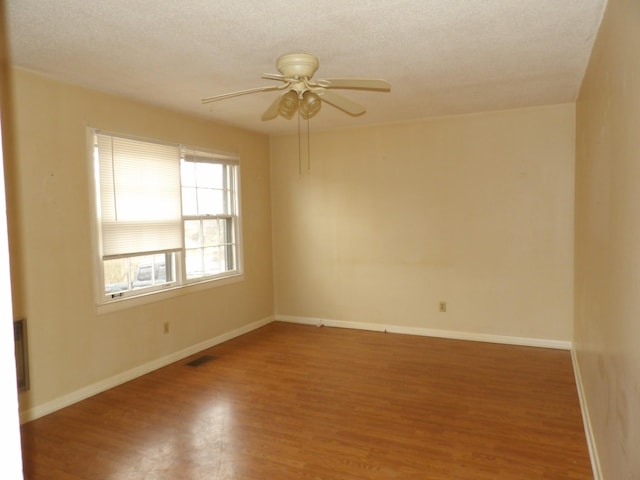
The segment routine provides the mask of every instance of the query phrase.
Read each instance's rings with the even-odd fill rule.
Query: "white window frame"
[[[88,140],[93,185],[94,215],[94,242],[96,254],[95,268],[96,301],[99,307],[146,303],[181,294],[184,288],[195,289],[209,288],[243,280],[242,219],[240,205],[240,160],[238,154],[151,140],[94,128],[88,128]],[[98,134],[128,141],[140,142],[152,146],[168,146],[176,148],[177,178],[177,187],[181,193],[178,200],[181,214],[181,247],[169,250],[120,253],[110,256],[104,256],[103,241],[100,172],[100,162],[97,145]],[[227,211],[220,213],[196,215],[185,215],[183,207],[183,195],[182,164],[185,160],[191,162],[206,163],[221,165],[231,181],[225,187],[229,198]],[[194,219],[203,220],[222,219],[232,227],[227,237],[233,241],[217,247],[227,255],[223,270],[212,274],[205,274],[192,278],[187,278],[185,234],[185,221]],[[165,272],[173,271],[173,279],[159,284],[133,288],[133,281],[129,278],[127,287],[117,294],[106,293],[105,268],[105,261],[121,258],[136,258],[152,254],[166,254],[170,264],[165,264]],[[228,269],[228,254],[233,256],[233,265]]]

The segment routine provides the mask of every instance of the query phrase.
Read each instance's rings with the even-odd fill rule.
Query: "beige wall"
[[[576,192],[575,347],[592,429],[604,479],[640,479],[640,51],[640,1],[609,0],[607,8],[577,103]]]
[[[0,0],[0,426],[0,443],[3,447],[0,451],[0,465],[2,465],[2,474],[4,478],[17,480],[23,478],[19,421],[18,395],[16,389],[16,367],[14,354],[12,296],[10,272],[10,261],[8,241],[8,228],[6,202],[5,174],[4,165],[13,155],[11,129],[12,117],[9,106],[11,95],[9,84],[9,65],[4,3]]]
[[[21,410],[30,409],[110,377],[270,316],[274,312],[272,291],[269,145],[267,137],[49,80],[21,70],[13,70],[17,161],[12,167],[10,208],[13,220],[10,224],[17,293],[14,298],[16,316],[27,318],[32,390],[21,396]],[[241,153],[241,164],[245,278],[243,282],[202,290],[190,290],[181,296],[141,306],[103,314],[97,313],[93,289],[95,252],[92,248],[91,225],[95,219],[90,200],[89,165],[86,142],[86,126],[172,142],[189,144]],[[170,321],[171,332],[164,336],[162,326],[165,321]]]
[[[574,105],[563,105],[442,118],[421,122],[311,134],[311,169],[308,173],[305,147],[300,175],[297,136],[274,137],[271,141],[276,314],[281,315],[542,339],[571,341],[573,310]],[[437,302],[448,301],[448,311],[440,314]]]

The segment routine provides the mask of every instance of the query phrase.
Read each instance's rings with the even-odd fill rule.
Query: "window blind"
[[[180,164],[180,148],[176,146],[152,143],[96,132],[95,137],[99,167],[100,203],[99,207],[103,255],[105,259],[128,255],[177,250],[182,247]]]

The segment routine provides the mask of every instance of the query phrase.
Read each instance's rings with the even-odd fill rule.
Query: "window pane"
[[[203,242],[201,234],[201,227],[200,220],[188,220],[184,222],[185,226],[185,248],[194,248],[202,246]]]
[[[218,203],[219,213],[224,214],[231,214],[230,208],[229,195],[230,192],[227,190],[222,190],[218,192],[219,197],[217,199]]]
[[[190,249],[185,252],[187,273],[187,278],[190,279],[219,274],[233,269],[235,261],[235,256],[231,251],[231,247],[219,246]]]
[[[227,219],[221,220],[221,244],[235,244],[233,225],[231,218]]]
[[[162,253],[154,255],[137,256],[108,260],[104,261],[104,273],[105,295],[118,296],[131,290],[165,284],[175,281],[173,274],[174,253]]]
[[[158,255],[139,257],[135,257],[136,262],[132,262],[132,271],[135,263],[135,271],[132,284],[133,288],[139,288],[166,283],[167,279],[166,274],[166,254],[160,254]]]
[[[196,187],[196,166],[193,162],[181,161],[181,182],[183,186],[189,186]]]
[[[198,213],[201,215],[211,215],[223,213],[222,199],[220,193],[218,190],[199,188],[198,191]]]
[[[226,271],[226,265],[224,253],[224,247],[208,247],[203,249],[204,265],[205,274],[211,275],[219,273]]]
[[[221,221],[216,219],[217,220],[203,220],[203,246],[216,246],[222,243],[221,236]]]
[[[203,275],[203,268],[202,249],[198,248],[194,249],[185,250],[186,278],[189,279],[198,278]]]
[[[196,188],[188,187],[184,187],[182,190],[182,203],[183,215],[196,216],[198,213],[197,192]]]
[[[226,248],[227,268],[228,270],[232,270],[236,268],[237,263],[236,262],[236,249],[235,245],[231,245]]]
[[[217,188],[219,189],[223,187],[223,178],[224,166],[220,164],[206,163],[197,163],[197,184],[199,187],[210,188]]]
[[[104,279],[105,293],[106,295],[115,294],[119,292],[125,291],[130,289],[130,284],[129,259],[115,259],[113,260],[108,260],[104,262]]]

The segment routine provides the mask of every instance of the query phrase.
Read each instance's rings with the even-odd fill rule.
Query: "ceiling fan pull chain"
[[[310,120],[308,117],[307,122],[307,152],[308,168],[309,173],[311,168],[310,155]]]
[[[300,113],[298,109],[297,119],[298,127],[298,140],[299,160],[299,175],[301,175],[301,141],[300,122]]]

